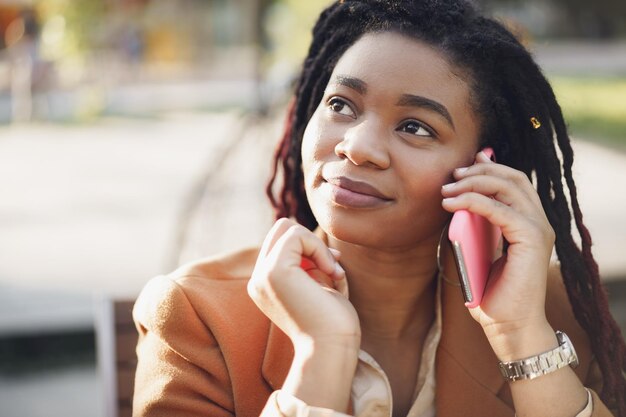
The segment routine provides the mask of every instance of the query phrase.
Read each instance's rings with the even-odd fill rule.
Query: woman
[[[140,335],[134,406],[135,416],[272,416],[276,415],[439,416],[626,416],[623,340],[608,308],[578,204],[571,172],[572,152],[562,116],[549,85],[527,51],[501,25],[476,13],[466,1],[348,0],[333,3],[320,16],[289,112],[285,134],[276,154],[276,167],[282,167],[282,187],[277,197],[272,194],[278,176],[276,172],[267,189],[279,217],[261,247],[187,265],[168,276],[153,278],[139,297],[134,312]],[[463,209],[483,216],[503,230],[505,254],[493,264],[481,306],[468,310],[463,304],[456,268],[444,234],[452,212]],[[582,241],[580,251],[570,231],[572,212]],[[491,162],[481,150],[493,147],[498,163]],[[561,265],[549,266],[554,246]],[[535,367],[521,366],[524,358]],[[566,199],[563,176],[570,194]]]

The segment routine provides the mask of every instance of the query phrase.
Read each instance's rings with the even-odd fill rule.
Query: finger
[[[514,183],[509,180],[500,177],[484,175],[473,175],[475,176],[466,177],[455,183],[447,184],[442,187],[442,195],[447,198],[455,197],[467,192],[473,192],[492,197],[504,204],[516,208],[521,211],[531,213],[535,212],[538,208],[529,198],[527,194]]]
[[[500,227],[504,237],[510,245],[524,241],[544,242],[551,247],[554,243],[554,233],[545,215],[540,218],[524,215],[512,208],[496,200],[477,193],[465,193],[457,197],[446,199],[442,202],[443,208],[448,211],[453,212],[464,209],[476,214],[484,217],[492,224]]]
[[[481,175],[494,176],[505,179],[513,183],[522,190],[535,205],[541,206],[541,202],[535,188],[527,176],[523,172],[501,164],[495,163],[489,160],[484,161],[485,156],[477,156],[478,163],[471,166],[457,169],[453,172],[454,178],[458,181],[471,176]]]
[[[492,163],[496,162],[492,158],[488,156],[485,150],[479,151],[476,155],[475,159],[477,163]]]
[[[335,289],[334,281],[331,277],[320,270],[316,268],[307,271],[308,275],[322,286],[330,288]]]
[[[314,262],[310,259],[305,257],[302,257],[300,267],[306,271],[317,268],[317,267]],[[340,259],[341,253],[339,250],[332,248],[328,248],[335,260],[337,261]]]
[[[313,261],[308,258],[304,257],[301,258],[300,268],[301,268],[306,271],[317,269],[317,267]]]
[[[481,151],[476,157],[476,163],[467,167],[454,169],[453,176],[459,180],[468,176],[477,175],[493,175],[509,179],[523,186],[528,186],[532,187],[532,184],[526,175],[522,172],[506,165],[496,163],[487,158]]]
[[[347,281],[345,273],[344,272],[343,278],[336,280],[335,281],[335,286],[336,290],[346,298],[349,299],[349,294]]]
[[[333,248],[329,248],[329,249],[333,255],[336,260],[339,260],[341,256],[341,252],[338,250]]]
[[[271,251],[277,257],[276,261],[281,265],[290,266],[300,266],[303,256],[311,260],[320,270],[329,275],[339,277],[344,273],[329,249],[322,240],[307,229],[297,224],[292,226],[284,233],[279,237]]]
[[[307,272],[315,270],[319,270],[317,266],[313,261],[306,257],[302,257],[300,268]],[[339,271],[330,277],[335,280],[340,280],[345,278],[345,272],[341,266],[341,265],[337,263],[336,268]]]
[[[510,235],[511,232],[521,229],[529,225],[529,221],[514,209],[496,200],[477,193],[465,193],[459,196],[442,200],[442,206],[448,211],[453,212],[464,209],[484,217],[491,223],[496,226],[500,227],[505,237],[509,242],[513,242]]]
[[[298,224],[293,221],[287,218],[282,218],[277,220],[267,234],[264,240],[259,253],[259,258],[266,257],[271,250],[274,246],[277,240],[292,226]]]

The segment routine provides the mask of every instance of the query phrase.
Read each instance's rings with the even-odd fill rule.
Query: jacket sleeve
[[[280,390],[273,392],[259,417],[351,417],[351,415],[342,413],[331,409],[310,406],[299,399]],[[367,413],[358,417],[366,417],[371,414]]]
[[[601,392],[603,383],[602,375],[597,361],[593,358],[590,365],[584,385],[590,390],[593,400],[593,410],[592,417],[601,417],[618,416],[618,409],[614,409],[610,403],[608,407],[606,406],[597,393]]]
[[[229,417],[234,415],[231,385],[222,353],[211,332],[199,318],[184,292],[171,278],[160,276],[151,280],[142,291],[134,306],[133,315],[139,334],[137,349],[138,362],[135,379],[135,387],[133,403],[133,417],[160,417],[170,416],[189,417],[194,416]]]

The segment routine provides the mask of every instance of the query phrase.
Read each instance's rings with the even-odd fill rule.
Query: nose
[[[335,147],[335,151],[336,155],[342,158],[346,158],[354,164],[358,166],[371,166],[380,169],[385,169],[389,167],[390,163],[390,157],[387,146],[388,142],[383,128],[380,123],[372,121],[364,121],[351,127],[345,132],[343,140],[339,141]]]

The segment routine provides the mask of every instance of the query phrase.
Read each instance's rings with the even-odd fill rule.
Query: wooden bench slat
[[[138,339],[138,336],[136,332],[132,333],[116,333],[115,347],[116,351],[116,362],[126,362],[130,359],[136,361],[136,347]]]
[[[97,324],[99,367],[102,373],[106,411],[106,417],[132,417],[132,403],[134,388],[134,378],[137,364],[136,347],[138,336],[132,317],[132,311],[134,300],[113,300],[104,298],[100,304],[99,314]]]
[[[131,369],[118,369],[117,380],[118,403],[122,400],[132,400],[133,395],[134,391],[134,382],[135,368]]]

